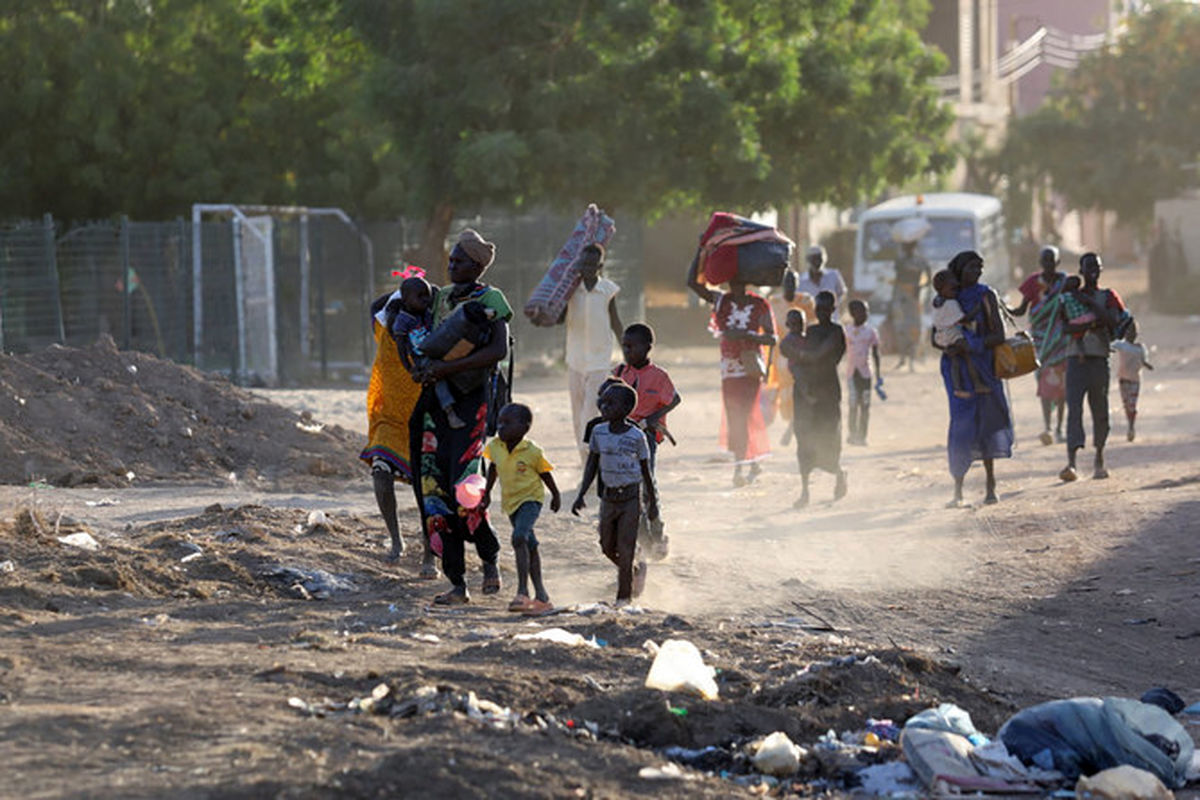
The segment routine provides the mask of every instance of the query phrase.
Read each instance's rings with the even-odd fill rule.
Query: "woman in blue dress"
[[[951,376],[951,358],[944,352],[941,362],[941,372],[949,403],[950,419],[947,448],[949,469],[955,483],[954,496],[950,506],[960,506],[963,501],[963,484],[965,476],[974,460],[982,460],[986,475],[986,504],[998,503],[993,459],[1011,457],[1014,438],[1012,420],[1004,387],[994,370],[993,349],[1004,341],[1005,335],[996,293],[980,280],[983,269],[983,258],[973,250],[957,253],[947,266],[959,280],[960,288],[957,298],[970,325],[965,325],[964,339],[958,346],[973,363],[980,378],[992,391],[985,393],[972,392],[968,397],[956,397]]]

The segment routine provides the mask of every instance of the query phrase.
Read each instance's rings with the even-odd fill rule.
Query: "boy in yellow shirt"
[[[517,567],[518,583],[517,594],[509,606],[509,611],[533,615],[545,613],[553,609],[543,583],[538,542],[533,530],[544,501],[546,487],[551,491],[551,511],[558,512],[561,504],[561,496],[551,473],[553,468],[538,445],[525,437],[532,425],[532,413],[529,406],[511,402],[500,410],[497,420],[497,435],[485,446],[484,455],[489,461],[486,486],[481,503],[483,509],[490,504],[492,488],[498,480],[501,487],[502,509],[513,525],[512,543]],[[532,580],[535,594],[532,599],[528,594],[528,584]]]

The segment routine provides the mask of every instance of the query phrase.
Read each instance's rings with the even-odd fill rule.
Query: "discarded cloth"
[[[1047,702],[1021,711],[1007,721],[999,731],[999,737],[1010,751],[1025,763],[1060,771],[1070,780],[1121,765],[1128,765],[1149,771],[1170,787],[1182,787],[1186,781],[1186,772],[1195,748],[1191,737],[1173,717],[1160,707],[1128,698],[1081,697]]]

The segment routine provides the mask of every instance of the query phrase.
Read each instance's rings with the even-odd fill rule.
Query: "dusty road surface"
[[[0,581],[0,795],[29,797],[450,796],[604,797],[636,795],[724,797],[746,792],[736,781],[749,769],[738,745],[777,729],[810,744],[828,729],[861,731],[869,717],[900,720],[934,702],[957,702],[990,734],[1016,709],[1046,699],[1083,694],[1139,695],[1150,686],[1167,685],[1192,703],[1200,694],[1200,322],[1145,316],[1141,327],[1157,370],[1144,374],[1138,439],[1126,443],[1115,385],[1108,481],[1058,482],[1064,447],[1039,445],[1040,418],[1031,377],[1010,383],[1019,443],[1013,459],[998,463],[1000,504],[982,506],[982,470],[967,476],[968,508],[945,509],[951,488],[945,465],[946,401],[932,359],[895,375],[885,357],[888,400],[874,403],[869,446],[845,448],[850,494],[833,505],[831,476],[816,475],[810,509],[791,509],[800,487],[792,449],[778,446],[757,483],[734,489],[716,437],[720,408],[714,345],[662,339],[653,353],[672,375],[685,400],[670,422],[680,445],[660,450],[658,477],[672,554],[651,568],[640,614],[594,606],[614,596],[616,576],[597,548],[593,500],[582,518],[544,512],[538,527],[551,599],[569,612],[531,622],[505,613],[514,582],[507,543],[501,557],[506,588],[496,597],[478,593],[478,563],[469,557],[474,602],[462,611],[431,611],[426,602],[444,585],[417,579],[417,548],[391,566],[364,468],[356,479],[302,465],[291,488],[287,471],[259,469],[231,482],[229,457],[171,480],[63,488],[36,481],[0,486]],[[650,657],[643,643],[671,638],[692,640],[719,671],[720,701],[642,689]],[[562,374],[520,380],[516,395],[535,410],[533,437],[545,447],[565,488],[579,479]],[[362,389],[258,391],[258,396],[346,432],[354,447],[365,428]],[[799,777],[769,789],[774,794],[846,789],[844,763],[809,761]],[[719,748],[674,780],[650,782],[638,770],[667,764],[671,746]],[[604,643],[596,648],[513,638],[553,627]],[[416,513],[401,486],[402,529],[415,535]],[[59,541],[86,532],[99,548],[88,550]],[[496,522],[505,544],[510,526]]]

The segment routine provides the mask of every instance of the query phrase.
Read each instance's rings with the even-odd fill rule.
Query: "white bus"
[[[929,262],[932,274],[943,268],[957,252],[970,249],[981,253],[985,263],[983,280],[1003,297],[1011,282],[1011,276],[1002,208],[999,200],[993,196],[965,193],[935,193],[895,197],[867,210],[858,218],[853,275],[852,294],[870,301],[873,315],[885,312],[891,299],[895,260],[901,253],[901,246],[892,237],[892,225],[909,217],[923,217],[931,228],[919,241],[917,251]],[[923,291],[923,298],[928,298],[929,288]]]

